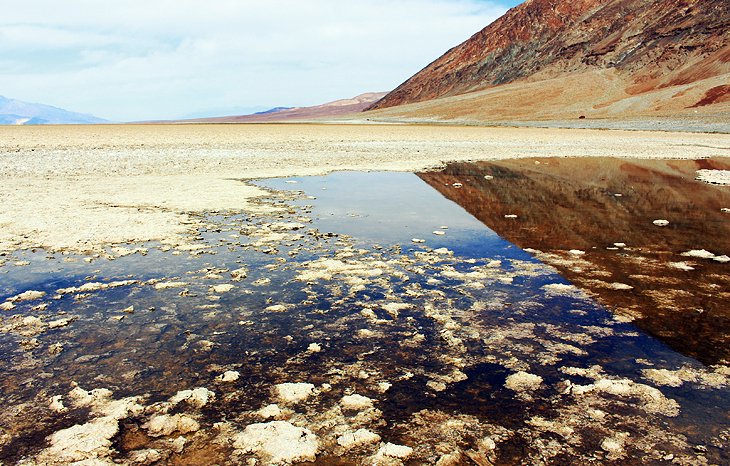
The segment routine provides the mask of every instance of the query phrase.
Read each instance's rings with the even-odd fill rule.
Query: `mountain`
[[[253,113],[256,115],[263,115],[270,114],[292,109],[293,107],[276,107],[263,111]]]
[[[730,107],[730,12],[727,0],[527,0],[461,44],[453,48],[377,102],[369,110],[422,103],[402,110],[414,116],[445,118],[507,119],[614,116],[708,112],[708,106],[725,111]]]
[[[226,106],[224,107],[215,107],[195,110],[196,111],[177,116],[176,119],[186,120],[187,119],[196,119],[216,117],[228,115],[237,115],[252,114],[258,112],[267,110],[270,107],[262,106]]]
[[[352,98],[338,100],[320,105],[308,107],[276,107],[266,111],[249,115],[231,116],[185,120],[179,120],[175,122],[196,123],[251,123],[297,121],[333,118],[357,114],[383,97],[387,93],[365,93]]]
[[[5,125],[29,125],[52,124],[90,124],[105,123],[107,121],[88,114],[84,114],[72,112],[52,106],[34,103],[29,103],[0,96],[0,124]]]

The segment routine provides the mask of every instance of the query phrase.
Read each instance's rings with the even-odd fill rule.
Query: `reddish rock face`
[[[630,94],[638,94],[659,88],[688,83],[730,72],[730,7],[727,0],[527,0],[463,43],[452,49],[405,82],[369,109],[383,108],[461,94],[527,78],[539,80],[591,69],[613,68],[630,78],[626,91]]]

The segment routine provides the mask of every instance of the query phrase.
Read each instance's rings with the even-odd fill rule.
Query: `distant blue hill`
[[[293,107],[277,107],[271,108],[264,106],[250,106],[248,107],[218,107],[201,110],[181,116],[180,119],[186,120],[191,119],[200,119],[228,116],[264,115],[290,109]]]
[[[254,113],[254,115],[262,115],[275,113],[280,112],[285,110],[289,110],[296,107],[276,107],[263,111]]]
[[[25,102],[0,96],[0,125],[32,125],[55,124],[90,124],[107,123],[108,121],[89,114],[85,114],[73,112],[47,105]]]

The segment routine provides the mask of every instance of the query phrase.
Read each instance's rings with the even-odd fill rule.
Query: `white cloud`
[[[222,0],[131,0],[120,2],[36,0],[32,2],[17,2],[0,17],[0,54],[7,65],[0,77],[0,94],[26,100],[42,102],[118,120],[169,118],[190,113],[200,108],[267,105],[311,105],[364,92],[391,89],[437,57],[495,19],[507,9],[496,2],[477,0],[368,0],[356,1],[314,0],[307,1],[277,0],[263,2]]]

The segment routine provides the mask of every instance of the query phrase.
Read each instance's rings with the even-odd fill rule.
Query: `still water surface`
[[[7,409],[0,419],[4,434],[0,459],[12,463],[37,453],[52,432],[86,421],[89,412],[77,409],[61,414],[48,411],[48,398],[66,394],[74,383],[86,389],[108,388],[118,397],[146,394],[146,405],[165,400],[180,390],[203,386],[215,392],[216,400],[195,415],[201,426],[183,452],[167,451],[162,440],[145,434],[146,413],[123,421],[108,457],[123,461],[137,448],[157,448],[168,464],[184,464],[204,453],[210,461],[235,462],[251,454],[236,452],[214,424],[227,421],[237,430],[259,421],[255,411],[272,402],[272,386],[286,382],[309,382],[319,388],[317,397],[294,407],[290,420],[311,429],[320,439],[319,463],[354,464],[377,453],[378,444],[344,453],[335,440],[345,427],[370,429],[385,441],[415,447],[411,461],[433,463],[448,451],[460,451],[501,464],[532,463],[541,457],[556,465],[579,458],[625,464],[655,461],[657,455],[728,460],[726,440],[730,402],[727,386],[710,388],[697,381],[663,386],[647,378],[647,368],[709,373],[709,369],[614,315],[548,266],[505,239],[411,173],[335,173],[328,176],[260,181],[260,185],[276,190],[269,201],[285,208],[278,216],[252,216],[221,213],[207,215],[208,228],[198,233],[203,254],[177,253],[154,244],[125,246],[144,250],[112,260],[33,252],[21,253],[0,267],[0,302],[29,289],[47,294],[3,312],[0,337],[0,400]],[[361,418],[332,413],[342,396],[353,392],[374,399],[374,411]],[[60,293],[58,289],[125,280],[134,282],[106,289]],[[541,378],[538,384],[526,388],[509,384],[507,378],[520,372]],[[621,438],[628,431],[632,441],[621,440],[620,453],[601,447],[606,438]],[[215,382],[224,370],[237,370],[241,377],[230,385]],[[496,450],[483,447],[486,435],[496,441]],[[594,388],[619,381],[623,390]],[[234,281],[231,271],[246,269],[245,278]],[[68,318],[68,325],[51,328],[49,322]],[[30,315],[40,318],[40,324],[23,320]],[[581,395],[569,385],[588,387]],[[28,266],[15,266],[14,261],[30,261]],[[233,285],[222,292],[216,285]]]

